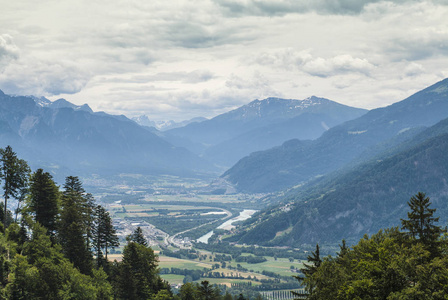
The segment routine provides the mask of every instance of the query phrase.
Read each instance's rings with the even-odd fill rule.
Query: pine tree
[[[158,275],[157,258],[152,249],[132,241],[129,241],[123,251],[123,261],[118,265],[119,271],[118,279],[116,277],[118,295],[120,299],[133,299],[131,300],[149,299],[159,291],[163,289],[170,290],[166,283],[162,281]]]
[[[313,279],[313,274],[315,274],[322,263],[320,256],[320,251],[319,246],[320,245],[316,244],[316,250],[309,255],[308,255],[307,259],[310,264],[303,264],[304,268],[300,269],[304,276],[306,277],[294,276],[299,282],[305,283],[307,292],[310,294],[312,294],[315,285]],[[302,299],[303,295],[300,294],[294,291],[290,291],[296,298],[294,299]]]
[[[65,189],[62,198],[62,207],[58,235],[59,241],[62,246],[64,253],[75,266],[84,274],[90,274],[92,267],[92,255],[90,251],[89,241],[90,229],[88,225],[92,217],[92,214],[88,198],[85,196],[85,192],[80,181],[77,177],[70,176],[66,178]]]
[[[3,181],[4,199],[4,209],[3,216],[7,216],[7,202],[9,198],[16,198],[19,194],[21,190],[25,185],[26,187],[27,180],[30,170],[26,162],[22,159],[18,159],[16,153],[12,150],[11,146],[8,146],[4,149],[0,149],[0,153],[1,157],[0,160],[1,164],[0,169],[0,177]],[[3,219],[0,221],[5,222]]]
[[[30,179],[30,196],[28,202],[29,209],[34,215],[35,221],[38,222],[46,228],[50,236],[54,236],[57,229],[57,219],[59,212],[60,205],[59,201],[60,195],[58,188],[52,178],[51,174],[40,169],[33,173]]]
[[[438,247],[439,243],[438,240],[442,233],[446,232],[446,229],[443,229],[439,226],[434,225],[439,219],[439,217],[434,217],[435,209],[430,208],[431,203],[429,198],[423,193],[420,192],[413,196],[408,203],[411,211],[407,213],[409,219],[401,219],[402,229],[407,230],[407,234],[414,240],[421,243],[426,246],[429,251],[434,255],[438,255],[439,253]]]
[[[93,234],[93,247],[95,250],[97,258],[97,265],[98,267],[102,265],[103,249],[105,256],[106,262],[109,249],[117,247],[119,243],[115,228],[113,227],[112,220],[108,212],[100,205],[98,205],[95,210],[93,228],[92,232]]]
[[[148,245],[147,241],[143,234],[141,227],[137,227],[133,233],[126,238],[128,242],[129,241],[135,242],[137,243],[144,246],[148,246]]]

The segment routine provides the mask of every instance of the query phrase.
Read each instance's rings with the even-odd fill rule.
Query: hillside
[[[4,147],[9,144],[34,167],[45,167],[51,169],[55,174],[71,172],[77,174],[115,174],[124,173],[167,174],[181,175],[214,170],[210,165],[185,149],[174,146],[123,116],[112,116],[105,113],[94,113],[87,105],[79,106],[74,105],[63,99],[54,102],[41,98],[18,96],[8,96],[0,91],[0,147]]]
[[[395,154],[387,154],[344,174],[333,176],[307,189],[298,191],[285,197],[280,204],[260,213],[258,219],[254,218],[251,225],[248,221],[245,230],[252,228],[238,237],[240,242],[295,246],[305,243],[334,243],[343,239],[356,240],[366,233],[374,233],[381,228],[399,225],[400,218],[406,217],[405,210],[409,196],[421,191],[427,192],[437,210],[443,224],[448,220],[448,183],[448,119],[446,119],[416,135],[414,139],[403,143],[396,149]]]
[[[343,105],[330,100],[313,96],[304,100],[269,98],[262,100],[254,100],[248,104],[231,111],[201,122],[188,124],[187,126],[166,131],[164,135],[167,140],[174,144],[185,147],[199,154],[203,154],[205,158],[215,163],[229,167],[241,158],[255,151],[264,150],[278,145],[291,138],[310,139],[316,139],[328,128],[363,115],[366,110]]]
[[[398,135],[408,132],[415,134],[419,132],[415,128],[433,125],[447,116],[448,106],[448,78],[411,96],[404,100],[386,107],[373,110],[358,118],[329,129],[321,137],[304,147],[300,142],[297,147],[289,147],[281,146],[260,152],[254,153],[244,158],[224,173],[222,177],[234,184],[242,192],[273,192],[302,183],[340,168],[354,160],[364,161],[379,153],[371,150],[385,151],[385,147],[379,147],[380,144],[387,145],[389,140],[396,139]],[[366,158],[360,156],[369,154]]]

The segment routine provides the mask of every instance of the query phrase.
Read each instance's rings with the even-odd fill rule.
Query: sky
[[[199,116],[212,117],[258,99],[277,97],[292,99],[304,99],[313,95],[330,99],[347,105],[369,109],[385,106],[398,101],[448,76],[448,0],[419,1],[405,0],[388,1],[366,0],[110,0],[22,0],[14,1],[0,0],[2,9],[0,20],[0,89],[9,94],[44,96],[52,100],[64,98],[78,105],[88,103],[94,110],[131,117],[145,115],[154,120],[184,120]]]

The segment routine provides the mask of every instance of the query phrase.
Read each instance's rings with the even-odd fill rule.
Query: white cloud
[[[376,67],[367,60],[368,59],[355,58],[348,54],[340,55],[328,58],[314,57],[310,53],[310,51],[295,51],[291,49],[284,50],[271,53],[261,53],[252,61],[263,66],[272,65],[278,68],[282,68],[286,70],[299,70],[314,76],[325,77],[335,76],[344,73],[358,73],[368,75]]]
[[[4,72],[0,73],[0,84],[7,93],[20,94],[45,95],[49,96],[54,95],[79,93],[86,84],[90,77],[88,73],[84,72],[71,62],[57,62],[26,60],[20,60],[10,64],[5,68]]]
[[[417,76],[425,73],[424,67],[420,64],[413,62],[411,62],[404,70],[404,75],[407,76]]]
[[[7,34],[2,34],[4,35],[0,35],[0,71],[8,64],[13,60],[18,59],[20,53],[19,49],[15,44],[11,36]]]
[[[93,0],[41,1],[23,0],[6,2],[2,7],[0,46],[0,88],[7,92],[20,94],[57,95],[79,104],[88,102],[93,108],[115,113],[140,114],[153,114],[156,119],[182,119],[203,115],[209,117],[255,99],[273,96],[302,99],[312,94],[340,101],[346,104],[370,108],[394,102],[414,91],[440,79],[447,74],[448,39],[447,0],[404,0],[390,1],[368,0],[197,0],[193,1]]]

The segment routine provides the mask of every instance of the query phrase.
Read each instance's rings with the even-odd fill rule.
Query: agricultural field
[[[123,175],[123,183],[118,180],[113,185],[98,187],[94,196],[107,208],[117,226],[121,241],[125,243],[125,236],[133,232],[137,227],[141,227],[145,236],[151,246],[159,256],[159,266],[162,278],[174,285],[179,285],[186,281],[200,282],[206,280],[213,284],[225,285],[230,288],[247,288],[257,291],[279,290],[283,288],[298,288],[297,281],[293,277],[303,265],[296,259],[290,260],[285,258],[266,256],[258,263],[251,263],[240,259],[249,253],[241,253],[239,261],[227,254],[196,249],[192,241],[219,227],[221,233],[225,233],[224,229],[229,230],[233,225],[222,226],[225,222],[243,213],[239,218],[243,219],[248,217],[255,212],[254,208],[259,209],[258,200],[264,195],[253,195],[235,194],[229,195],[205,193],[206,186],[202,181],[197,181],[187,184],[172,177],[165,177],[149,184],[141,176]],[[108,255],[111,260],[121,260],[120,247],[117,254]],[[225,263],[221,259],[223,255],[227,256]],[[139,183],[133,186],[130,182]]]

